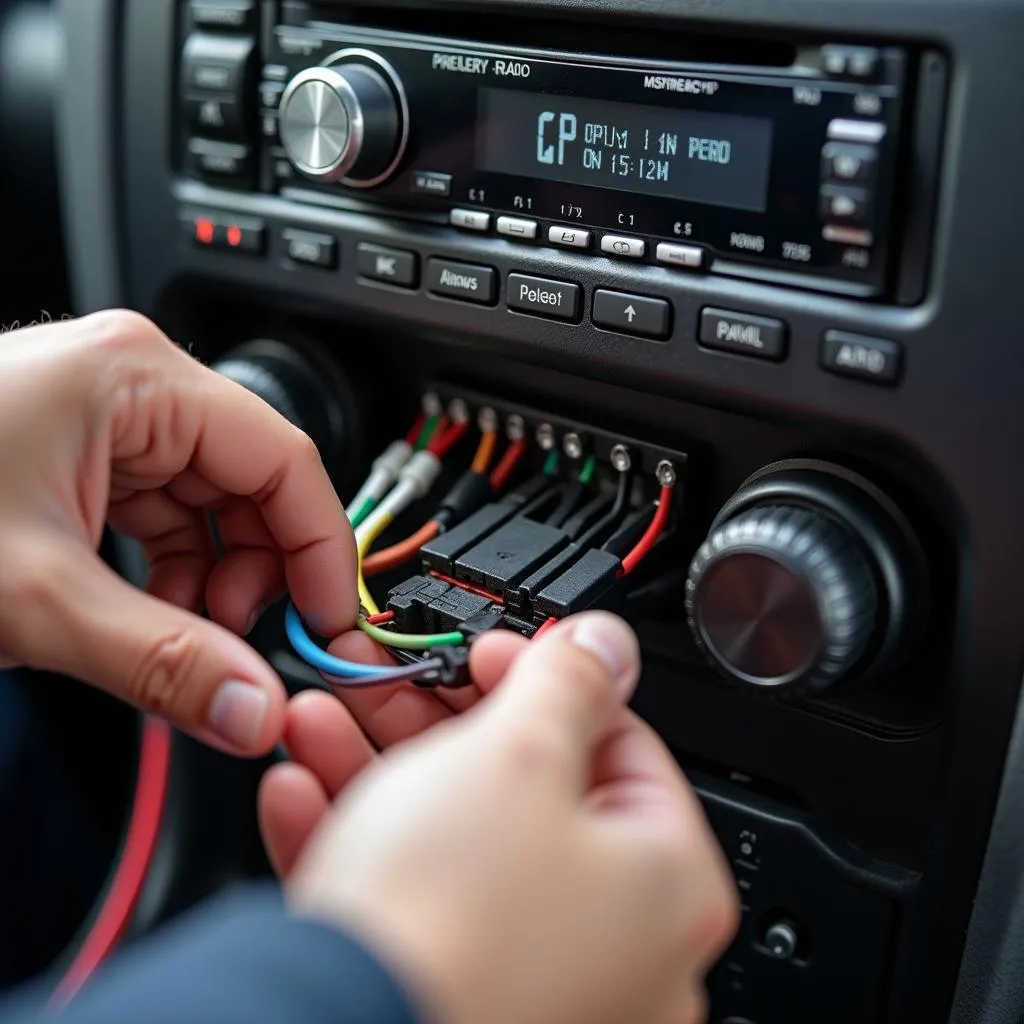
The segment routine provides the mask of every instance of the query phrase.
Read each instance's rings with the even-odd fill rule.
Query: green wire
[[[382,645],[409,650],[427,650],[441,646],[460,646],[466,643],[464,635],[460,632],[453,632],[441,634],[433,634],[417,635],[392,632],[370,624],[365,619],[359,618],[359,627],[369,636]]]
[[[579,482],[585,485],[589,484],[593,476],[596,466],[596,456],[589,456],[581,470],[579,477]]]
[[[376,506],[376,502],[371,498],[367,496],[354,511],[350,521],[353,529],[359,526]]]
[[[414,449],[418,451],[426,447],[438,425],[440,418],[439,414],[427,418],[418,438]]]
[[[557,475],[559,463],[559,454],[557,450],[552,449],[549,453],[543,467],[543,474],[550,476]]]

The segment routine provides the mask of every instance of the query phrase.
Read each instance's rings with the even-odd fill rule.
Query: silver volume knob
[[[341,182],[359,188],[383,183],[398,166],[407,134],[407,110],[401,84],[388,64],[369,51],[350,51],[339,54],[340,63],[305,69],[292,78],[282,95],[279,111],[280,138],[290,161],[303,175],[317,182]]]

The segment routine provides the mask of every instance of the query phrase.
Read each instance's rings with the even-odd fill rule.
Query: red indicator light
[[[226,240],[231,247],[237,247],[241,245],[242,239],[242,231],[240,227],[236,225],[232,225],[227,228],[226,235]]]
[[[197,241],[203,244],[212,244],[214,240],[215,225],[212,220],[205,218],[199,218],[194,221],[195,231],[195,237]]]

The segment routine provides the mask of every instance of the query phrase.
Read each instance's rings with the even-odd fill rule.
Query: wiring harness
[[[456,398],[444,407],[437,395],[427,394],[418,417],[404,438],[391,443],[373,462],[368,477],[348,505],[358,549],[359,628],[393,655],[392,666],[357,663],[334,656],[309,635],[294,605],[286,608],[285,631],[292,648],[335,689],[410,682],[425,687],[467,685],[468,646],[490,629],[508,629],[537,638],[566,616],[590,607],[620,608],[633,586],[633,579],[654,548],[674,533],[674,500],[679,483],[675,462],[663,457],[646,473],[635,468],[635,455],[625,443],[615,443],[602,459],[575,433],[567,433],[560,453],[552,426],[541,423],[531,446],[522,417],[511,413],[503,426],[495,410],[483,404],[475,419],[476,447],[461,473],[455,469],[475,424],[465,401]],[[427,519],[405,537],[373,551],[384,532],[415,514],[411,510],[432,495],[442,477],[455,479]],[[370,590],[370,580],[387,577],[387,588]]]

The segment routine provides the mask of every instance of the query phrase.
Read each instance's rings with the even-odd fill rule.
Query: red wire
[[[671,507],[673,487],[662,487],[655,514],[645,533],[630,552],[623,558],[621,575],[625,576],[631,574],[652,548],[663,532],[667,522]]]
[[[487,598],[493,602],[503,606],[504,602],[501,596],[452,577],[443,574],[436,571],[430,571],[432,577],[468,592]]]
[[[470,426],[468,421],[451,424],[443,433],[439,431],[435,433],[428,446],[428,450],[439,458],[443,458],[467,432]]]
[[[560,620],[555,617],[549,617],[534,633],[532,639],[535,640],[542,636],[546,632],[556,625],[557,625]]]
[[[368,624],[376,626],[388,623],[395,619],[395,611],[386,611],[377,615],[371,616],[366,619]]]
[[[498,492],[504,487],[515,468],[527,449],[526,441],[521,439],[510,445],[491,474],[490,479],[490,486],[493,491]]]
[[[52,1004],[58,1008],[67,1005],[117,946],[124,934],[136,905],[156,846],[163,816],[169,775],[172,730],[164,721],[147,717],[142,732],[135,794],[122,853],[111,884],[89,933],[52,997]]]
[[[426,421],[426,414],[422,410],[418,415],[413,425],[410,429],[405,438],[406,443],[410,445],[415,445],[424,426]]]

